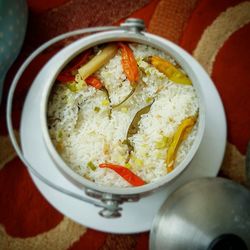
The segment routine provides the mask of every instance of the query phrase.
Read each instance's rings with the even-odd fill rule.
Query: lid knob
[[[129,18],[127,19],[126,19],[124,23],[121,24],[121,27],[123,27],[128,30],[130,31],[139,32],[145,30],[145,24],[143,19],[133,18]]]

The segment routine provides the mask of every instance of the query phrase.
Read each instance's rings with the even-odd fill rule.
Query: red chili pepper
[[[71,74],[69,72],[63,71],[57,76],[57,80],[63,83],[71,82],[75,80],[75,77]]]
[[[90,76],[85,79],[85,81],[87,84],[92,86],[96,88],[97,89],[101,89],[103,85],[102,84],[100,80],[95,76],[92,75]]]
[[[131,83],[131,84],[135,84],[138,81],[139,77],[139,73],[136,60],[135,59],[133,52],[130,48],[130,47],[121,42],[117,45],[121,48],[122,60],[122,65],[124,72]]]
[[[122,177],[129,183],[134,186],[140,186],[146,184],[141,178],[136,175],[131,171],[127,168],[122,166],[108,163],[104,163],[99,165],[100,168],[107,168],[111,169],[116,172],[116,173]]]

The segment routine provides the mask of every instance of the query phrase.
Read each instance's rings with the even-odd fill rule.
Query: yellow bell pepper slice
[[[167,152],[166,162],[167,166],[167,171],[170,172],[173,170],[177,152],[179,147],[181,143],[187,136],[190,131],[191,131],[197,120],[197,116],[193,116],[195,117],[190,117],[183,120],[177,129],[174,135],[173,136],[172,141]]]
[[[171,63],[157,56],[151,56],[148,58],[148,62],[151,64],[162,73],[166,75],[171,81],[181,84],[188,85],[192,85],[192,83],[188,76],[186,75],[179,69]]]

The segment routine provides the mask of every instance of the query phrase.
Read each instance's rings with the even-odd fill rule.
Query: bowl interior
[[[145,32],[141,33],[131,32],[123,30],[116,30],[99,33],[83,38],[69,45],[56,54],[51,60],[53,60],[53,66],[51,73],[48,77],[44,87],[41,104],[41,123],[44,140],[49,153],[52,159],[62,172],[76,185],[83,188],[85,187],[102,192],[120,195],[130,195],[146,193],[156,189],[168,183],[174,179],[187,167],[197,151],[203,137],[205,125],[205,112],[202,93],[196,74],[190,65],[189,60],[195,60],[178,46],[167,40],[162,38]],[[123,41],[134,42],[148,45],[163,51],[171,56],[184,70],[192,81],[198,97],[199,107],[198,127],[196,136],[191,148],[185,158],[180,164],[176,166],[174,170],[165,176],[160,178],[156,181],[143,186],[123,188],[111,187],[102,186],[85,179],[73,171],[65,162],[61,157],[55,148],[50,138],[47,123],[47,109],[48,101],[52,87],[59,72],[63,69],[65,65],[81,52],[91,47],[101,44],[115,41]]]

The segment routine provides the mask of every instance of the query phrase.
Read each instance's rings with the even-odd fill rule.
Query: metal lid
[[[154,220],[150,235],[150,250],[157,250],[168,249],[175,250],[201,250],[205,249],[210,250],[245,250],[250,249],[250,192],[242,186],[229,180],[221,178],[203,178],[191,182],[181,187],[170,196],[163,205]]]

